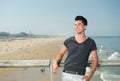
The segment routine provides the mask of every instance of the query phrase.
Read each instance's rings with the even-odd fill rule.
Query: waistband
[[[77,75],[81,75],[81,73],[79,72],[71,71],[67,70],[63,70],[63,72],[73,74]]]

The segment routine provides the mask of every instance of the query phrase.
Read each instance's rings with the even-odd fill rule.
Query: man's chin
[[[77,32],[77,34],[81,34],[81,32]]]

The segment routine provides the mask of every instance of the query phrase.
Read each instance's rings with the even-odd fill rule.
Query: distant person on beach
[[[75,19],[75,27],[76,35],[72,37],[70,37],[64,41],[63,46],[57,55],[55,59],[52,67],[52,71],[55,73],[57,73],[59,66],[58,66],[60,61],[61,61],[63,57],[66,53],[67,51],[67,56],[65,60],[64,65],[62,76],[62,81],[90,81],[90,80],[94,73],[96,69],[98,62],[97,48],[96,45],[95,41],[89,37],[88,38],[85,34],[85,31],[87,27],[87,19],[82,16],[76,16]],[[88,60],[90,53],[92,56],[92,61],[93,59],[92,66],[89,73],[85,75],[86,71],[86,68]]]

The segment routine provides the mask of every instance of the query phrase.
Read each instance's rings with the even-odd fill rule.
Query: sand
[[[20,59],[19,60],[25,59],[24,60],[28,59],[26,60],[37,59],[51,59],[55,58],[56,55],[62,46],[63,41],[65,40],[65,37],[52,37],[50,38],[29,38],[18,40],[4,41],[6,42],[1,41],[3,42],[0,42],[0,59],[3,60],[8,60],[12,59],[16,60]]]
[[[66,38],[67,37],[51,37],[47,38],[28,38],[20,39],[5,41],[7,40],[3,41],[0,41],[0,60],[32,60],[32,59],[36,60],[40,59],[38,60],[43,59],[54,59],[57,54],[62,46],[63,43]],[[0,76],[6,76],[6,74],[8,74],[16,70],[19,70],[15,68],[0,68]],[[41,81],[48,81],[48,79],[44,80]],[[40,81],[38,80],[40,79],[36,80],[36,81]]]

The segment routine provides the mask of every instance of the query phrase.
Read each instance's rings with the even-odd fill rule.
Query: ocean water
[[[40,68],[24,68],[26,69],[22,68],[22,69],[9,74],[5,74],[7,75],[5,76],[0,77],[0,81],[45,81],[44,78],[48,78],[48,80],[47,81],[57,81],[61,81],[61,77],[62,69],[64,68],[60,67],[59,70],[58,74],[52,74],[51,70],[48,66],[46,69],[46,67],[42,67]],[[120,37],[90,37],[94,39],[97,45],[98,50],[97,48],[99,59],[100,60],[104,60],[102,59],[109,60],[120,60]],[[91,80],[92,81],[120,81],[120,67],[116,67],[115,66],[111,67],[98,67],[94,75]],[[87,66],[87,72],[86,72],[87,74],[90,70],[89,66],[88,68]],[[45,70],[44,72],[41,72],[41,68],[42,69],[45,68]],[[18,69],[20,69],[19,67]]]
[[[98,49],[98,55],[100,60],[104,59],[107,60],[120,60],[120,42],[119,44],[120,40],[120,37],[92,37],[96,42]],[[96,72],[93,78],[96,78],[94,77],[99,76],[97,79],[99,79],[99,81],[120,81],[120,67],[116,67],[112,66],[114,67],[98,67]],[[87,72],[89,69],[90,68],[87,68]],[[96,80],[91,80],[94,81]]]

